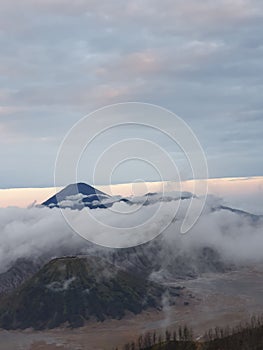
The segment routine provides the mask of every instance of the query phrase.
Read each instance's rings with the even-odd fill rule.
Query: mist
[[[263,261],[263,219],[259,216],[257,220],[252,216],[221,209],[219,204],[223,201],[216,197],[208,197],[203,213],[197,222],[187,234],[180,234],[180,228],[191,199],[187,198],[180,202],[177,195],[172,199],[169,193],[169,200],[155,200],[147,205],[142,205],[143,200],[139,199],[131,204],[116,202],[110,209],[89,209],[77,210],[40,207],[20,208],[12,207],[0,209],[0,260],[1,272],[6,271],[17,259],[22,258],[35,260],[40,259],[44,256],[53,257],[83,253],[91,254],[115,250],[101,247],[91,242],[101,243],[112,240],[115,245],[119,239],[135,239],[128,246],[136,245],[138,235],[142,235],[146,241],[152,241],[141,247],[158,244],[158,254],[162,257],[163,269],[179,255],[194,256],[199,249],[208,248],[214,249],[223,261],[240,265],[257,263]],[[77,222],[78,227],[84,226],[88,233],[89,242],[73,230],[70,223]],[[123,229],[124,226],[129,226],[133,233],[126,236]],[[70,222],[64,219],[66,214],[66,219],[70,218]],[[196,197],[193,201],[199,201]],[[134,215],[130,215],[132,209]],[[154,220],[149,221],[154,216]],[[134,217],[137,221],[133,222]],[[162,273],[162,269],[158,270]]]

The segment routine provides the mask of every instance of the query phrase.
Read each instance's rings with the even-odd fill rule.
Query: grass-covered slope
[[[6,297],[0,304],[0,327],[7,329],[25,328],[32,327],[36,329],[56,327],[67,322],[72,327],[81,326],[86,319],[93,318],[102,321],[106,318],[122,318],[127,310],[136,314],[149,307],[157,307],[161,299],[162,288],[142,278],[126,272],[102,259],[82,257],[67,257],[52,260],[35,275],[26,282],[14,293]]]

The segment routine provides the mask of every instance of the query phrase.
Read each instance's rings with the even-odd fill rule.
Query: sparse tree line
[[[249,322],[244,323],[232,328],[228,327],[222,328],[217,327],[208,331],[204,337],[204,344],[203,349],[214,350],[263,350],[263,315],[262,315],[258,317],[252,316]]]
[[[262,350],[263,348],[263,315],[259,317],[253,316],[249,322],[244,323],[232,328],[228,326],[223,328],[216,327],[207,331],[201,340],[197,341],[194,338],[192,329],[185,326],[180,326],[173,330],[167,330],[163,333],[157,333],[156,331],[150,332],[140,335],[136,341],[133,341],[124,345],[120,350]],[[118,347],[112,350],[119,350]]]

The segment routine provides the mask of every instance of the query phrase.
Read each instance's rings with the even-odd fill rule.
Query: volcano
[[[112,205],[111,196],[85,183],[79,183],[71,184],[67,186],[59,192],[41,204],[44,206],[47,206],[51,208],[56,207],[76,209],[82,209],[83,207],[96,208],[106,208]]]
[[[137,314],[148,308],[160,308],[162,296],[166,289],[162,286],[152,282],[142,277],[130,273],[104,259],[96,257],[65,257],[53,259],[42,268],[33,277],[29,279],[18,289],[0,302],[0,327],[7,329],[25,329],[31,327],[35,329],[54,328],[66,324],[73,328],[82,326],[86,320],[93,319],[103,321],[108,318],[120,319],[124,317],[127,311]],[[172,287],[171,292],[174,297],[179,297],[178,289]]]

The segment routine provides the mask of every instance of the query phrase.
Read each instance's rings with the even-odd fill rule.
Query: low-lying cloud
[[[105,252],[105,248],[100,247],[84,239],[74,232],[63,216],[63,212],[67,211],[73,221],[79,221],[78,225],[85,225],[86,229],[96,242],[102,242],[106,239],[120,239],[122,227],[132,226],[136,244],[136,235],[141,234],[147,238],[157,236],[166,221],[170,223],[158,239],[154,240],[150,244],[160,244],[157,255],[162,256],[163,264],[167,266],[178,255],[184,254],[191,256],[192,252],[205,248],[214,249],[224,261],[242,265],[263,261],[263,220],[260,216],[256,221],[254,216],[244,215],[240,212],[234,212],[220,207],[220,201],[216,198],[210,196],[202,215],[192,229],[185,235],[180,234],[180,227],[190,200],[186,199],[180,202],[176,196],[173,200],[163,201],[161,207],[158,200],[144,207],[139,203],[128,204],[124,202],[118,202],[108,209],[90,209],[76,210],[41,207],[21,208],[0,208],[0,260],[1,272],[5,271],[14,262],[19,258],[39,259],[44,256],[51,257],[66,255],[72,255],[80,253]],[[138,213],[136,217],[140,220],[144,221],[158,210],[159,212],[156,220],[152,220],[150,225],[143,226],[132,221],[133,216],[128,213],[131,207]],[[174,211],[177,205],[179,210],[174,218]],[[104,225],[98,225],[95,221],[100,221]],[[127,208],[127,213],[123,215],[120,209],[124,212]],[[139,231],[144,227],[144,232]],[[129,237],[124,235],[122,239]]]

